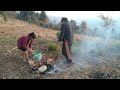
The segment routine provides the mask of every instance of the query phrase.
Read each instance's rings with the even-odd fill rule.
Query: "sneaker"
[[[72,63],[72,59],[70,59],[69,62]]]
[[[25,62],[26,62],[26,59],[22,60]]]
[[[29,63],[29,58],[25,59],[22,61]]]
[[[29,63],[29,58],[28,59],[27,57],[26,62]]]
[[[72,62],[68,60],[67,60],[63,62],[65,63],[63,64],[70,64]]]

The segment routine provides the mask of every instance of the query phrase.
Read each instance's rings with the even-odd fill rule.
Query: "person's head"
[[[28,35],[31,41],[32,40],[36,38],[36,34],[33,32],[31,33],[28,34]]]
[[[61,23],[68,22],[68,19],[65,17],[64,16],[61,20]]]

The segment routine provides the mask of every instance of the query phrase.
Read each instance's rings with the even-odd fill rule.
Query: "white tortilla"
[[[46,65],[44,65],[42,66],[38,69],[40,72],[43,72],[47,70],[47,66]]]

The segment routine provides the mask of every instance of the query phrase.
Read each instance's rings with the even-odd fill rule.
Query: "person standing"
[[[66,59],[67,64],[68,63],[71,63],[72,62],[71,53],[71,49],[72,43],[71,39],[72,41],[71,37],[72,39],[71,34],[69,23],[67,18],[65,17],[64,16],[61,20],[62,25],[61,26],[61,31],[60,36],[58,42],[62,42],[63,41],[62,49],[62,53]]]

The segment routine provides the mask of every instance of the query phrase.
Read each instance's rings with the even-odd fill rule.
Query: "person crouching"
[[[32,47],[33,41],[36,37],[36,35],[33,31],[32,33],[30,33],[26,36],[24,36],[20,37],[17,41],[18,49],[20,49],[23,53],[22,52],[24,60],[24,61],[28,61],[29,57],[28,59],[29,55],[32,55],[33,52]]]

